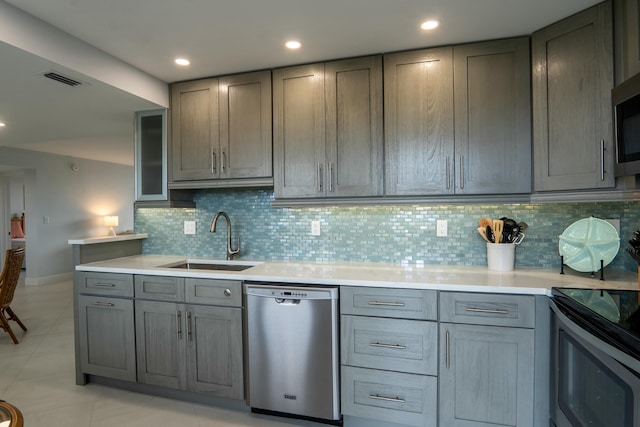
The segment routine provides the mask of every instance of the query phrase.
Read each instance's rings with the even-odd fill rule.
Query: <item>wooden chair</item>
[[[18,282],[25,253],[23,248],[15,249],[7,250],[6,254],[4,267],[0,276],[0,327],[9,333],[14,343],[18,345],[18,341],[8,322],[10,320],[15,321],[25,332],[27,329],[10,307]]]
[[[15,406],[4,401],[0,400],[0,425],[4,422],[9,421],[8,427],[24,427],[24,421],[22,413]]]

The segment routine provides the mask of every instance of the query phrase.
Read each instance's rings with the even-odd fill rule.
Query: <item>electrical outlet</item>
[[[315,220],[317,221],[311,221],[311,235],[314,236],[320,236],[321,232],[320,225],[320,221]]]
[[[448,231],[448,225],[447,220],[437,220],[436,225],[436,233],[437,237],[447,237]]]
[[[196,221],[184,221],[184,234],[187,235],[192,235],[196,234]]]

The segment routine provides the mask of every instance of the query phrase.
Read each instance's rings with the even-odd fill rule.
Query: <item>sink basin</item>
[[[255,266],[256,264],[241,263],[235,262],[222,263],[222,262],[193,261],[192,261],[189,260],[175,264],[162,266],[166,268],[190,270],[199,270],[222,271],[242,271]]]

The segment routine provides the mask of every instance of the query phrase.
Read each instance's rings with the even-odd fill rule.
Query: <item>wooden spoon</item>
[[[483,218],[479,220],[479,226],[485,228],[485,230],[487,226],[492,226],[493,224],[493,220],[490,218]]]
[[[502,235],[504,226],[504,222],[501,220],[493,220],[493,227],[492,227],[494,235],[495,243],[501,243],[502,239]]]
[[[491,243],[486,233],[486,227],[479,226],[477,229],[479,233],[483,238],[483,239],[489,243]],[[640,278],[639,280],[639,285],[640,283]],[[640,299],[640,296],[639,297]]]

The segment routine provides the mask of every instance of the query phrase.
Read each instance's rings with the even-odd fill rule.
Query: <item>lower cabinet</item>
[[[533,425],[534,331],[526,329],[470,325],[444,324],[440,325],[441,346],[439,379],[440,425],[449,427],[464,426],[513,426],[524,427]]]
[[[242,313],[241,308],[216,307],[149,301],[136,301],[136,332],[138,367],[138,382],[230,398],[242,399],[244,395],[242,360]]]
[[[92,374],[127,381],[136,381],[136,355],[134,325],[134,307],[132,299],[127,299],[88,295],[78,295],[77,300],[77,309],[78,321],[77,340],[79,344],[79,359],[81,373]]]

